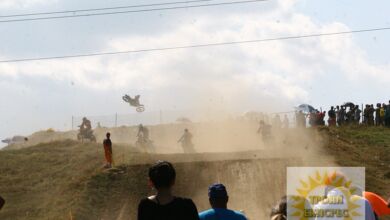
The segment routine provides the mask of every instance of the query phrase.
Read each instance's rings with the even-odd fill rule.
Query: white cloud
[[[44,76],[54,80],[73,81],[78,84],[92,89],[105,90],[113,88],[140,88],[158,91],[162,88],[178,88],[178,93],[184,90],[196,91],[200,89],[207,93],[218,93],[233,97],[243,95],[243,91],[252,95],[274,97],[293,102],[304,101],[308,100],[310,95],[306,88],[306,84],[315,81],[318,76],[327,74],[327,69],[332,68],[338,69],[340,74],[346,75],[352,79],[357,76],[372,77],[381,76],[383,81],[390,81],[390,76],[385,73],[389,66],[375,66],[369,63],[365,53],[356,43],[352,36],[336,36],[332,37],[308,38],[297,40],[276,41],[228,46],[157,52],[140,53],[128,55],[109,56],[9,64],[0,64],[0,76],[22,77],[23,75]],[[317,33],[344,31],[349,30],[348,26],[335,22],[320,25],[307,16],[293,11],[296,0],[280,0],[278,6],[273,11],[263,15],[254,13],[243,13],[227,15],[222,17],[218,15],[201,15],[193,25],[186,25],[178,26],[163,34],[152,36],[139,36],[135,35],[115,37],[107,43],[106,51],[116,51],[153,48],[207,43],[259,39]]]
[[[0,9],[14,9],[27,8],[36,6],[41,5],[45,5],[52,4],[58,2],[58,0],[1,0],[0,3]]]

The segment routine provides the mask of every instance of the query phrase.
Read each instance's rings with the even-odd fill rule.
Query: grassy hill
[[[76,207],[91,178],[99,173],[102,162],[102,154],[100,145],[92,144],[82,144],[75,141],[69,140],[43,144],[18,150],[10,150],[0,151],[0,193],[6,200],[6,205],[0,213],[0,219],[69,219],[70,212]],[[124,147],[118,146],[119,149]]]
[[[70,140],[52,142],[21,149],[0,151],[0,193],[8,202],[0,213],[0,219],[72,219],[105,219],[109,220],[134,219],[138,200],[150,194],[150,190],[147,186],[147,169],[150,163],[158,159],[174,161],[180,179],[175,189],[179,195],[192,197],[200,210],[207,208],[207,185],[216,181],[223,181],[231,191],[231,200],[230,207],[237,209],[244,209],[252,219],[263,218],[268,214],[270,208],[285,191],[285,166],[314,165],[333,165],[334,161],[341,166],[366,166],[366,188],[386,197],[390,195],[390,174],[389,170],[390,148],[390,130],[382,128],[327,128],[307,132],[323,145],[318,155],[332,155],[335,161],[325,160],[316,164],[293,157],[285,157],[278,153],[269,153],[272,151],[249,151],[238,153],[206,153],[190,155],[176,154],[148,155],[140,153],[129,145],[115,145],[114,154],[116,163],[122,172],[120,173],[102,171],[103,155],[101,144],[83,143]]]
[[[386,197],[390,197],[390,129],[381,127],[346,127],[342,128],[333,128],[323,132],[326,138],[325,151],[334,157],[337,164],[341,166],[361,166],[366,167],[366,190],[376,192]]]

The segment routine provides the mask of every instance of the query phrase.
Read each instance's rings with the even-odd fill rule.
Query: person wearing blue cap
[[[229,199],[228,194],[226,188],[223,184],[219,183],[217,183],[210,186],[209,189],[208,196],[209,194],[209,201],[212,208],[203,212],[199,213],[199,219],[202,220],[247,220],[247,218],[240,212],[228,209],[227,204]]]

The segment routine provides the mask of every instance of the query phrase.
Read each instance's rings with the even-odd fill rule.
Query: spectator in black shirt
[[[172,188],[175,182],[176,174],[175,170],[171,163],[164,161],[159,161],[149,169],[149,177],[151,185],[157,190],[157,194],[141,200],[138,207],[138,220],[199,220],[197,208],[191,199],[176,197],[172,194]]]

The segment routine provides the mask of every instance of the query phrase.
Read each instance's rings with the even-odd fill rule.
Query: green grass
[[[69,219],[71,210],[76,210],[83,197],[85,190],[89,188],[88,184],[92,176],[95,176],[101,172],[100,169],[103,163],[103,158],[102,145],[90,143],[82,144],[75,141],[67,140],[43,144],[18,150],[10,150],[0,151],[0,195],[5,198],[6,204],[0,213],[0,219],[10,219],[14,220],[23,219]],[[115,146],[114,151],[125,152],[125,146]],[[118,162],[122,158],[117,158]]]
[[[0,212],[0,219],[13,220],[26,219],[31,220],[40,219],[70,219],[70,212],[76,220],[115,219],[113,213],[117,217],[125,203],[130,205],[125,209],[127,216],[134,218],[138,199],[144,197],[150,192],[147,186],[147,164],[156,159],[139,153],[129,146],[114,146],[114,152],[115,160],[124,173],[120,174],[102,171],[103,153],[101,144],[81,143],[74,141],[68,140],[41,144],[27,148],[16,150],[6,150],[0,151],[0,195],[6,199],[6,205]],[[390,194],[390,175],[389,168],[390,154],[390,129],[378,127],[344,127],[338,128],[322,129],[321,133],[325,138],[324,150],[335,158],[336,163],[342,166],[366,166],[366,189],[377,193],[387,198]],[[233,184],[237,181],[231,173],[239,167],[255,169],[244,162],[196,162],[177,165],[178,174],[182,176],[183,183],[178,183],[178,194],[188,196],[195,196],[197,192],[186,188],[204,188],[206,196],[207,186],[213,179],[216,171],[219,177]],[[262,170],[261,180],[251,184],[258,184],[251,187],[261,189],[273,184],[274,180],[270,177],[277,175],[282,179],[286,178],[282,172],[273,172],[276,162],[273,160],[257,167]],[[268,195],[259,196],[264,203],[260,206],[272,205],[280,195]],[[200,203],[200,208],[206,208],[207,198],[196,198],[206,203]],[[177,155],[166,155],[162,158],[176,159]],[[243,189],[237,192],[237,196],[247,192]],[[250,171],[247,178],[254,178],[253,172]],[[215,170],[209,173],[198,170]],[[234,185],[238,190],[242,185]],[[271,182],[263,183],[268,178]]]
[[[340,128],[332,128],[325,134],[328,138],[328,143],[324,146],[329,154],[333,155],[337,163],[342,166],[360,166],[366,168],[366,190],[375,192],[385,197],[386,198],[390,196],[390,163],[390,129],[382,127],[344,127]]]

